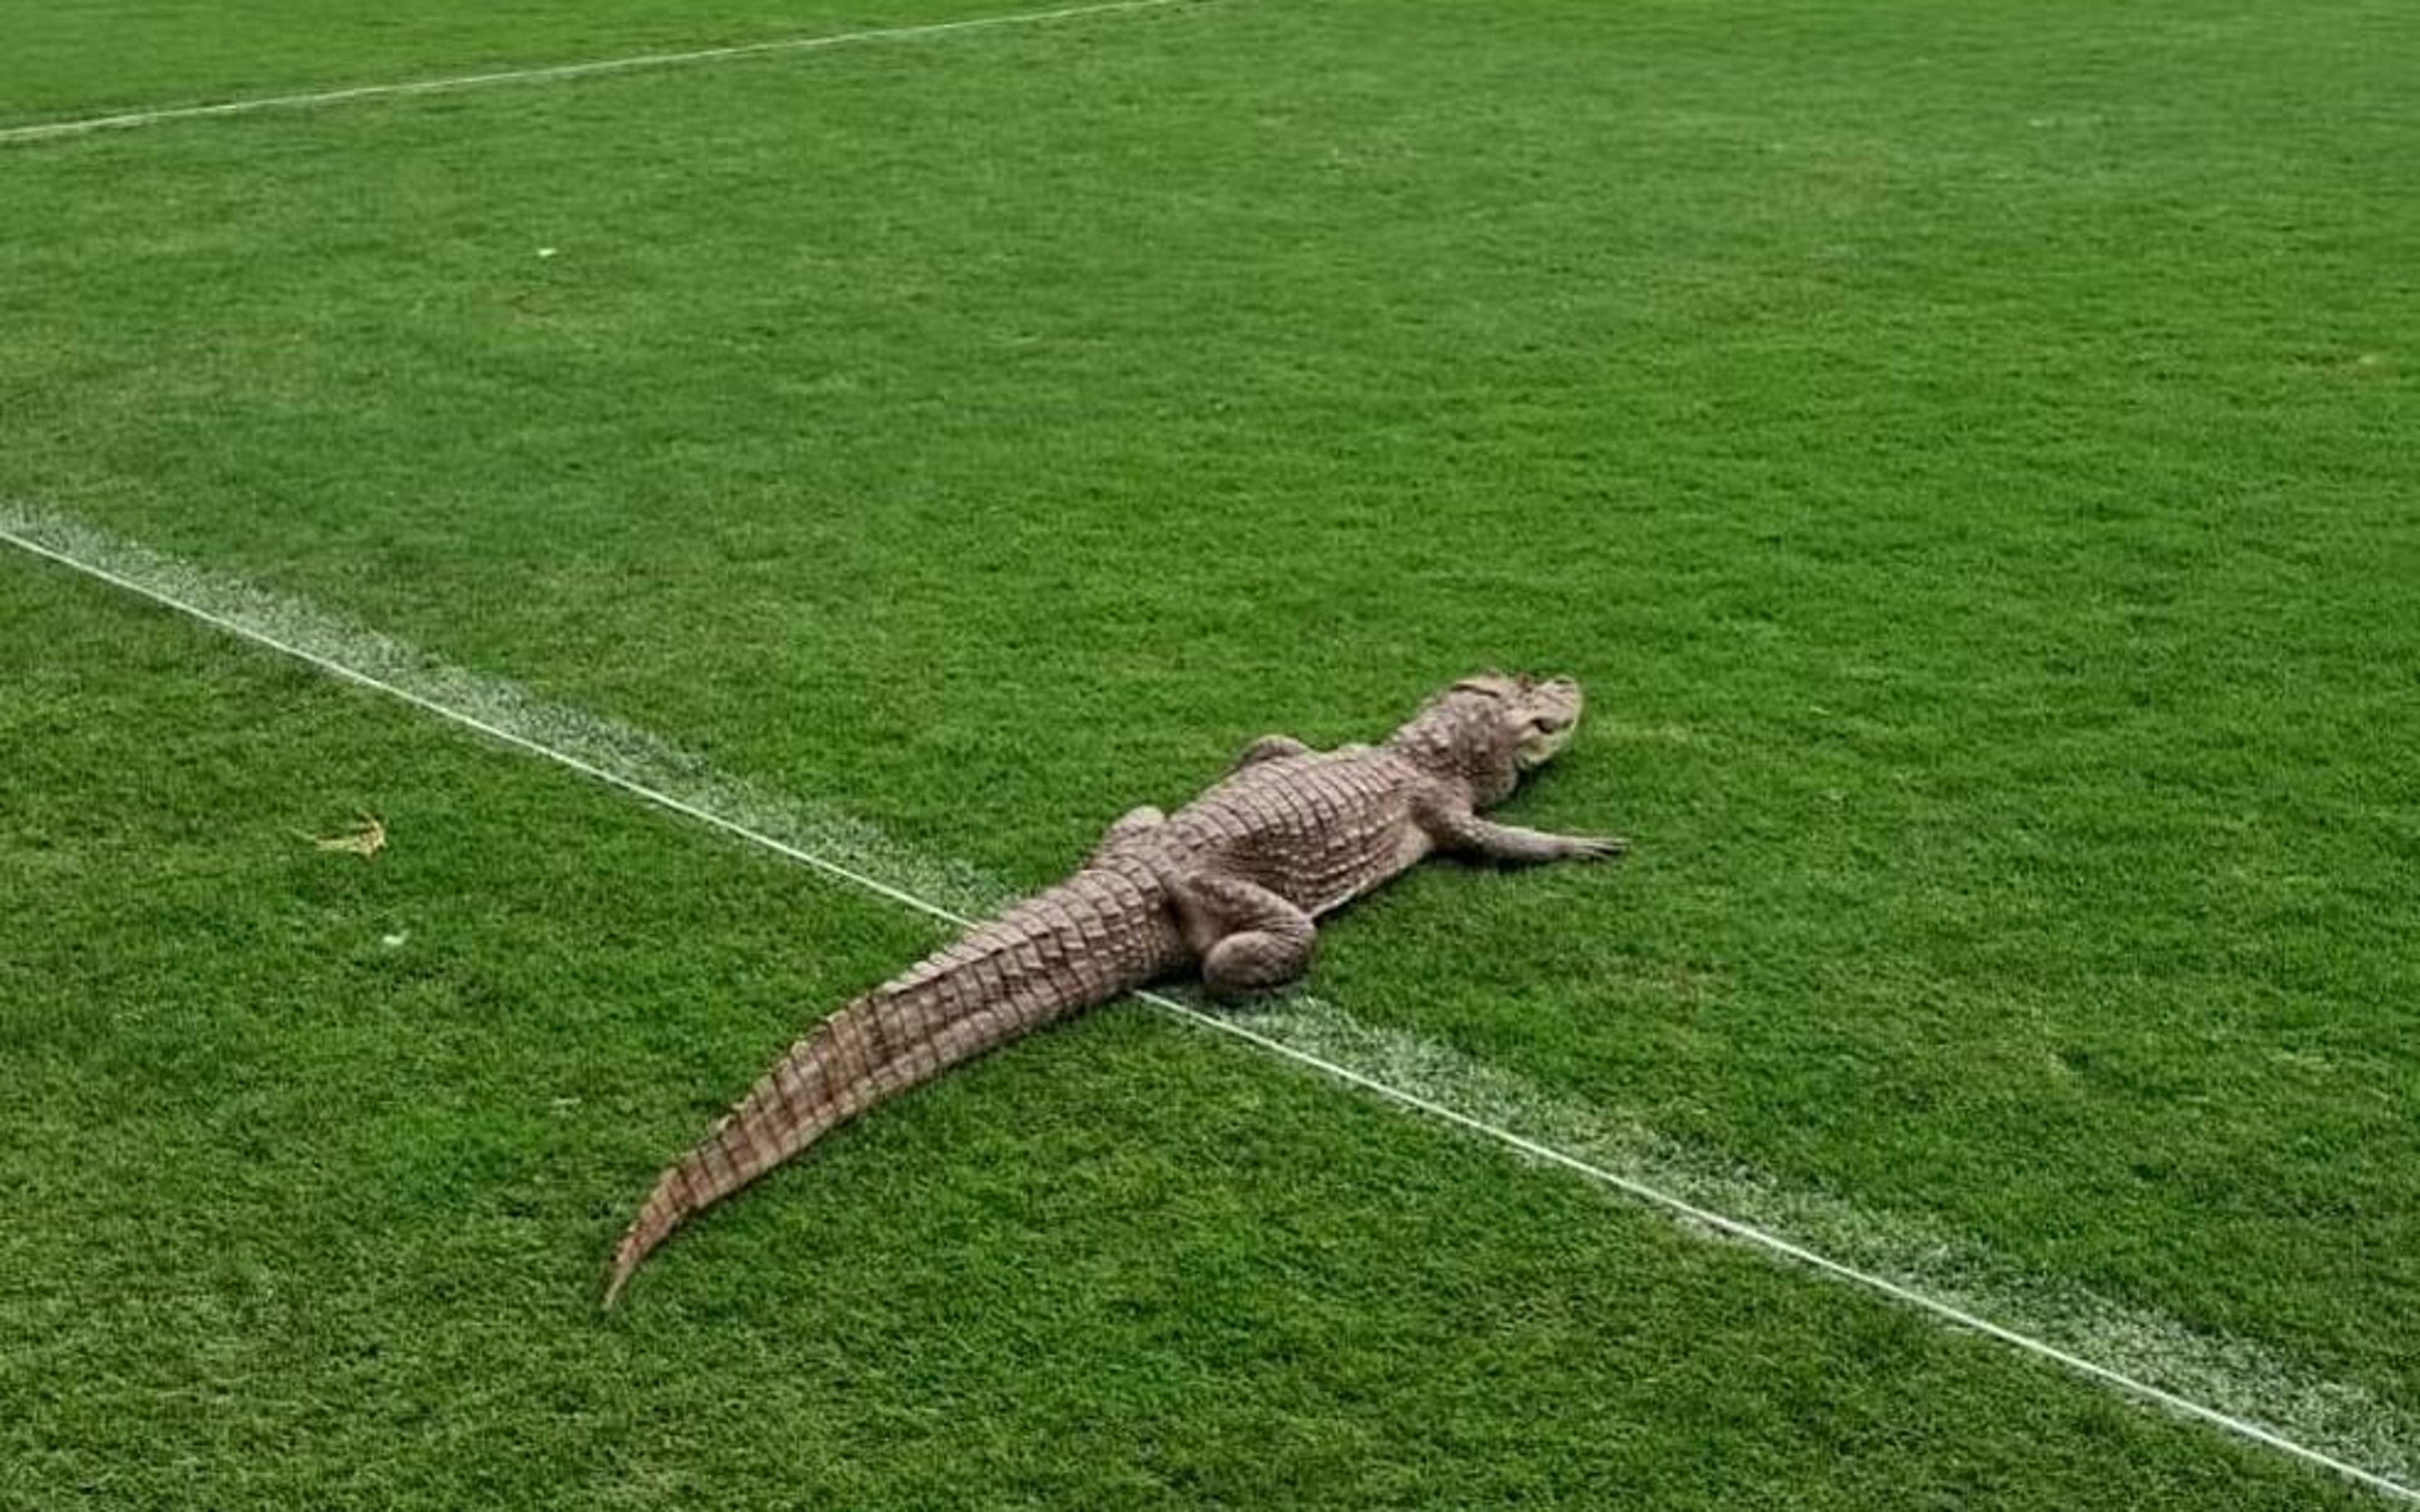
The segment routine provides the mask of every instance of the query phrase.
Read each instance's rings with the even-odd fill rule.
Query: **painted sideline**
[[[1754,1173],[1693,1153],[1627,1123],[1417,1037],[1361,1024],[1335,1006],[1301,996],[1241,1022],[1171,995],[1136,995],[1182,1021],[1232,1038],[1656,1206],[1697,1227],[1866,1288],[2180,1414],[2333,1472],[2380,1492],[2413,1501],[2413,1424],[2364,1391],[2316,1378],[2247,1343],[2197,1334],[2170,1319],[2025,1274],[1972,1242],[1916,1220],[1875,1213],[1823,1195],[1790,1191]],[[775,853],[945,923],[961,926],[1005,900],[1005,890],[965,865],[920,859],[837,809],[772,795],[644,731],[536,699],[515,684],[456,668],[402,641],[346,624],[304,604],[175,562],[56,517],[0,507],[0,541]]]
[[[1098,0],[1094,3],[1037,11],[1011,12],[960,20],[779,39],[753,43],[640,54],[567,64],[521,68],[190,105],[171,106],[38,123],[0,130],[0,144],[43,140],[172,121],[283,110],[302,110],[369,100],[448,93],[498,85],[535,84],[721,62],[780,54],[814,51],[861,43],[915,39],[974,30],[1042,23],[1202,2],[1199,0]]]

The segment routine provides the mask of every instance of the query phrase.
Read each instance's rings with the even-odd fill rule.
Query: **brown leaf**
[[[361,823],[352,829],[332,836],[315,837],[313,842],[321,852],[358,854],[365,860],[373,859],[386,846],[387,831],[380,819],[365,811],[360,816]]]

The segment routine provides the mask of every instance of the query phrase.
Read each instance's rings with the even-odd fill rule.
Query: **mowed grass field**
[[[1362,1023],[1652,1136],[1690,1164],[1986,1255],[1998,1295],[2071,1294],[2204,1342],[2289,1437],[2314,1399],[2354,1404],[2356,1461],[2397,1474],[2420,1457],[2420,117],[2409,109],[2420,13],[2391,3],[2243,4],[1212,0],[618,76],[0,144],[0,512],[76,522],[674,742],[727,774],[875,826],[897,854],[1026,889],[1055,878],[1129,805],[1182,802],[1259,733],[1373,739],[1441,683],[1489,663],[1579,676],[1593,702],[1574,750],[1510,810],[1518,822],[1634,836],[1622,867],[1501,875],[1435,866],[1333,921],[1309,991]],[[937,942],[917,916],[12,550],[0,585],[0,1505],[2302,1507],[2374,1504],[2372,1493],[1128,1003],[1031,1041],[880,1112],[683,1236],[601,1317],[602,1262],[647,1183],[801,1026]],[[0,123],[991,14],[983,5],[416,4],[373,21],[290,4],[66,7],[9,23]],[[362,809],[392,832],[375,864],[310,846]]]

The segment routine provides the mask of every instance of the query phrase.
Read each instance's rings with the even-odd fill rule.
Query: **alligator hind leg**
[[[1243,879],[1214,872],[1197,872],[1184,880],[1177,889],[1179,909],[1187,940],[1200,952],[1202,982],[1214,997],[1230,1000],[1280,989],[1299,980],[1309,969],[1316,940],[1315,925],[1308,913],[1274,892]]]
[[[1090,859],[1097,863],[1122,843],[1145,834],[1166,823],[1166,814],[1157,807],[1142,806],[1130,810],[1111,824],[1093,851]]]

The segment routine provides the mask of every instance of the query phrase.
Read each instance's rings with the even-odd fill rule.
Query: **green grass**
[[[2420,1146],[2409,900],[2420,889],[2418,434],[2412,12],[2388,4],[2106,5],[1234,2],[950,41],[163,130],[0,152],[12,236],[0,321],[0,489],[260,580],[695,748],[1024,886],[1051,878],[1128,804],[1181,800],[1254,733],[1366,739],[1437,683],[1487,661],[1576,673],[1593,722],[1521,816],[1638,839],[1621,873],[1421,874],[1327,931],[1319,992],[1787,1183],[1940,1222],[2031,1271],[2263,1347],[2419,1414]],[[75,1368],[136,1384],[54,1405],[70,1474],[147,1441],[194,1390],[226,1403],[228,1432],[126,1491],[167,1500],[258,1473],[281,1376],[364,1330],[390,1343],[294,1392],[345,1448],[258,1494],[302,1500],[340,1459],[390,1464],[396,1496],[789,1496],[803,1473],[833,1498],[1362,1500],[1726,1503],[2201,1504],[2242,1473],[2306,1499],[2319,1485],[1597,1202],[1565,1185],[1130,1014],[1053,1038],[874,1120],[830,1158],[666,1255],[624,1324],[585,1317],[594,1263],[632,1192],[804,1017],[915,953],[918,929],[520,766],[172,635],[125,668],[138,619],[15,563],[0,575],[13,630],[11,738],[8,873],[47,908],[25,980],[67,1057],[8,1104],[23,1182],[91,1109],[116,1106],[113,1186],[12,1267]],[[670,7],[487,19],[424,5],[383,41],[244,12],[143,86],[159,100],[709,40]],[[276,847],[278,831],[412,796],[455,816],[457,852],[354,875]],[[228,1156],[251,1077],[343,1059],[382,1123],[287,1107],[279,1180]],[[99,29],[54,17],[50,60],[0,65],[10,110],[127,103]],[[1218,1260],[1165,1337],[1122,1313],[1113,1273],[1178,1233]],[[457,978],[405,981],[343,919],[447,902]],[[349,711],[356,775],[304,783],[310,742],[226,732],[241,707]],[[155,851],[143,795],[187,781],[193,811],[257,814],[239,865],[196,818]],[[178,1062],[124,1012],[189,980],[167,1036],[214,1067],[208,1108],[177,1105]],[[508,1102],[548,1056],[571,1057],[580,1121]],[[962,1485],[923,1484],[889,1434],[973,1454]],[[1468,1310],[1542,1321],[1555,1346],[1493,1346]],[[1015,1150],[982,1104],[1051,1105]],[[1834,1411],[1872,1434],[1833,1481]],[[723,1389],[751,1408],[727,1426],[682,1416]],[[440,1046],[388,1043],[419,1004]],[[190,1262],[155,1295],[149,1243]],[[184,1216],[147,1241],[145,1191]],[[869,18],[764,16],[770,33]],[[929,1296],[871,1294],[908,1267]]]
[[[4,1179],[24,1221],[0,1231],[0,1501],[12,1505],[981,1505],[1908,1504],[2300,1506],[2340,1500],[2302,1472],[1891,1307],[1721,1246],[1128,1006],[985,1062],[856,1129],[684,1240],[620,1315],[595,1312],[600,1261],[644,1179],[799,1015],[932,943],[918,922],[566,776],[60,577],[10,570],[0,616],[11,697],[0,725],[12,901]],[[318,853],[300,834],[342,824],[373,794],[393,838],[377,863]]]
[[[22,8],[10,16],[9,51],[0,58],[0,126],[95,114],[622,57],[640,53],[687,51],[861,29],[921,24],[997,13],[975,0],[887,0],[880,5],[826,0],[741,0],[705,10],[671,0],[516,0],[513,5],[421,4],[409,7],[334,7],[312,0],[81,0],[75,5]]]

